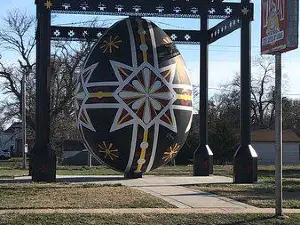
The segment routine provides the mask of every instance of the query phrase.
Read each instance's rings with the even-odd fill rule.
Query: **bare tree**
[[[254,127],[262,129],[263,128],[272,128],[274,124],[274,115],[275,109],[274,98],[274,94],[275,82],[274,78],[275,74],[275,66],[274,57],[270,56],[259,56],[253,60],[253,64],[252,65],[254,73],[252,74],[251,83],[251,122]],[[240,90],[240,76],[237,72],[236,75],[232,81],[228,84],[221,86],[227,92],[232,93],[239,96]],[[220,96],[224,96],[227,94],[223,94]]]
[[[254,66],[258,68],[258,73],[252,78],[251,87],[251,96],[252,120],[253,124],[255,124],[260,128],[272,128],[274,121],[274,114],[275,110],[274,97],[275,82],[274,78],[275,74],[275,66],[274,57],[270,56],[260,56],[254,60]]]
[[[11,11],[4,21],[4,27],[0,29],[0,48],[15,55],[16,62],[9,64],[5,62],[4,58],[0,59],[0,87],[5,98],[0,101],[0,122],[5,123],[15,119],[20,120],[22,113],[22,104],[21,81],[24,76],[27,82],[27,112],[26,120],[31,129],[35,130],[35,103],[36,95],[35,88],[36,84],[35,73],[35,48],[34,27],[35,19],[25,13],[18,11]],[[76,128],[73,101],[76,79],[85,57],[91,48],[92,43],[88,42],[73,43],[69,42],[56,42],[52,44],[51,61],[51,96],[50,100],[51,108],[50,112],[51,124],[51,140],[52,144],[59,146],[64,138],[78,138],[78,134]]]
[[[1,102],[0,111],[2,115],[1,119],[8,121],[14,118],[21,118],[22,110],[22,105],[21,82],[23,77],[28,78],[34,74],[34,69],[35,63],[32,59],[32,54],[34,53],[35,41],[34,37],[30,34],[34,25],[34,18],[18,11],[14,9],[14,11],[9,12],[7,18],[4,19],[4,24],[0,31],[0,48],[1,48],[7,51],[11,51],[16,56],[16,60],[15,64],[5,65],[2,58],[0,61],[0,74],[1,84],[0,86],[6,98]],[[27,120],[29,126],[34,127],[34,120],[28,113]]]

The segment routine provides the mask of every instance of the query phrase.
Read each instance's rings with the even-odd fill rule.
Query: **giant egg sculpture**
[[[142,174],[169,162],[178,152],[185,142],[192,120],[192,88],[183,59],[175,46],[165,32],[150,21],[137,17],[130,17],[115,24],[97,41],[87,58],[78,79],[75,100],[78,126],[85,144],[97,159],[114,169],[122,172],[128,177],[140,177]]]

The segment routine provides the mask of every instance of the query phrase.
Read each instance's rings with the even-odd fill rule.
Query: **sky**
[[[217,92],[221,85],[230,82],[233,78],[236,72],[239,72],[240,68],[240,31],[236,29],[236,31],[210,45],[209,50],[209,94],[212,95]],[[285,96],[296,98],[300,98],[300,92],[299,88],[300,80],[299,64],[300,60],[300,49],[298,49],[293,51],[283,54],[283,74],[285,74],[287,85],[284,92]],[[189,68],[191,79],[193,84],[199,84],[199,74],[200,46],[196,45],[177,45],[178,48],[185,60],[188,70]],[[160,27],[164,29],[199,29],[200,20],[196,19],[181,19],[155,18],[151,17],[150,19]],[[6,16],[8,11],[18,8],[30,14],[35,15],[35,9],[34,0],[0,0],[0,26],[3,22],[2,19]],[[252,2],[255,4],[255,11],[254,20],[252,23],[252,47],[251,52],[253,57],[260,56],[260,0],[256,0]],[[93,19],[96,16],[66,15],[56,15],[51,24],[63,24],[73,22],[80,22]],[[14,58],[13,54],[9,52],[1,52],[2,58],[7,62],[13,62]],[[101,20],[108,20],[111,24],[123,17],[108,16],[97,16]],[[210,27],[221,21],[219,20],[210,20]],[[239,2],[233,0],[229,2]]]

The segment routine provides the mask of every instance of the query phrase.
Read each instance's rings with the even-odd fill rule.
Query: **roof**
[[[7,133],[13,133],[11,134],[15,133],[15,129],[18,128],[18,129],[22,129],[22,123],[20,122],[16,122],[14,123],[7,129],[2,132]]]
[[[251,136],[252,143],[253,142],[275,142],[275,130],[255,130],[257,131],[252,131]],[[300,143],[300,138],[296,135],[294,131],[290,130],[283,130],[282,135],[282,141],[285,142],[296,142]]]

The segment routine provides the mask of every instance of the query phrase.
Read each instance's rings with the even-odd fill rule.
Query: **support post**
[[[275,156],[276,160],[275,167],[275,180],[276,188],[275,186],[276,198],[276,216],[283,216],[282,205],[283,196],[282,195],[282,103],[281,82],[281,75],[282,71],[281,64],[281,53],[280,53],[275,56],[276,63],[275,61],[275,65],[276,69],[275,76],[275,106],[276,114],[275,123],[276,143]]]
[[[56,176],[56,156],[50,145],[49,137],[50,135],[50,31],[51,22],[50,11],[46,6],[43,1],[36,0],[37,14],[37,32],[36,67],[36,106],[36,128],[35,145],[31,155],[32,171],[32,181],[43,182],[55,182]]]
[[[88,161],[87,159],[88,162],[87,163],[90,168],[92,167],[92,155],[90,151],[88,151]]]
[[[24,73],[22,80],[22,115],[22,158],[23,156],[22,165],[22,169],[26,169],[26,76]]]
[[[241,28],[241,94],[241,99],[240,132],[240,145],[236,152],[234,156],[233,164],[234,176],[234,183],[253,183],[257,181],[257,153],[251,145],[250,117],[251,110],[250,106],[251,98],[251,20],[248,16],[244,16],[241,20],[242,25]],[[241,3],[246,6],[251,2],[248,0],[242,0]]]
[[[196,149],[194,153],[193,168],[193,172],[194,176],[208,176],[213,173],[213,154],[208,144],[208,120],[207,122],[208,114],[208,37],[207,33],[208,29],[208,18],[207,14],[203,14],[205,15],[201,15],[201,29],[205,36],[201,42],[200,47],[200,79],[199,114],[200,119],[199,128],[199,145],[197,149]]]
[[[130,171],[124,174],[124,176],[125,179],[135,179],[142,178],[143,174],[141,173],[135,173],[134,171]]]

